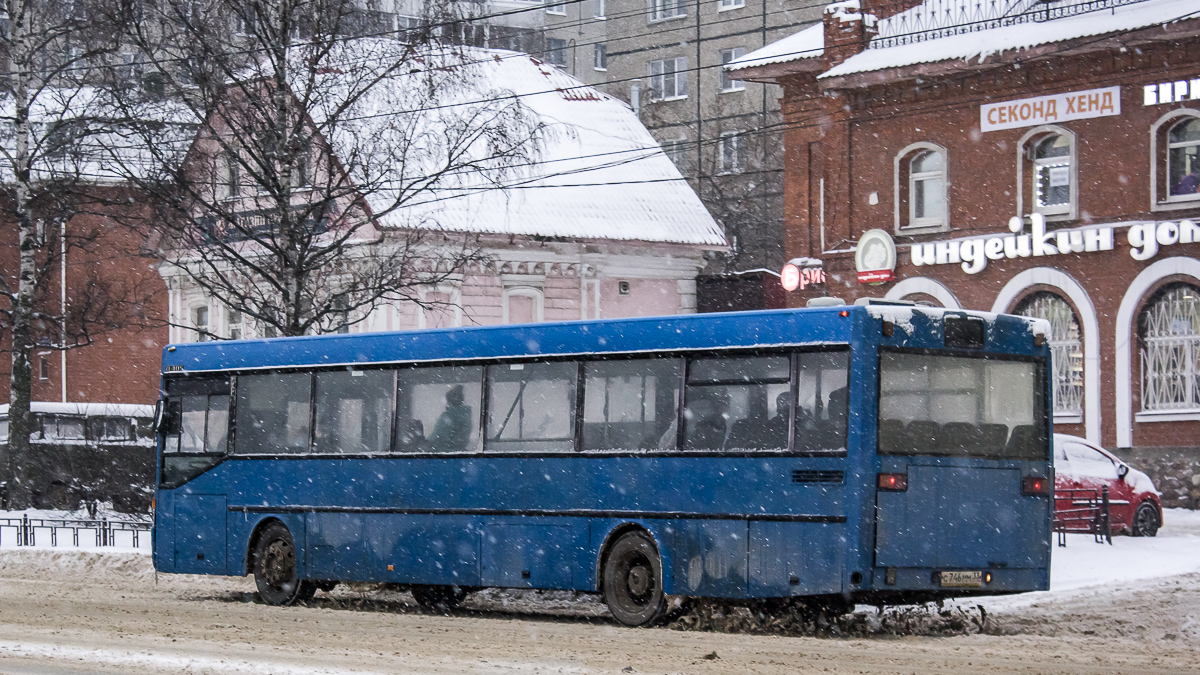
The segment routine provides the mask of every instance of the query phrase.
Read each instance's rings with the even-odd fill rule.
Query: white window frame
[[[665,140],[660,143],[664,153],[677,167],[686,159],[687,147],[688,140],[686,135],[678,138]]]
[[[721,132],[718,144],[718,150],[719,174],[730,174],[739,173],[744,170],[746,157],[744,139],[744,132],[738,131]],[[732,159],[726,155],[732,148]]]
[[[1151,127],[1150,133],[1151,183],[1151,210],[1164,211],[1196,208],[1196,202],[1200,200],[1200,195],[1174,196],[1170,194],[1171,186],[1169,168],[1169,154],[1171,146],[1169,139],[1170,128],[1189,120],[1200,118],[1200,110],[1182,108],[1170,112],[1158,119]],[[1160,133],[1166,127],[1161,144],[1166,146],[1160,150]],[[1164,196],[1159,197],[1159,184],[1163,186]]]
[[[461,327],[463,323],[463,314],[461,288],[458,284],[440,284],[430,287],[423,287],[419,289],[419,298],[425,303],[428,293],[442,293],[449,296],[451,305],[451,327]],[[428,328],[429,320],[426,307],[419,305],[417,314],[418,328],[423,329]]]
[[[1138,335],[1141,351],[1141,413],[1188,414],[1200,413],[1200,405],[1189,405],[1190,401],[1200,396],[1200,332],[1176,332],[1173,328],[1171,333],[1166,335],[1148,336],[1140,329],[1146,314],[1157,308],[1159,303],[1165,300],[1160,290],[1154,292],[1139,314],[1137,324],[1139,328]],[[1173,361],[1163,369],[1163,373],[1173,373],[1181,377],[1185,400],[1180,405],[1173,401],[1156,400],[1155,396],[1163,387],[1150,386],[1147,363],[1162,357],[1151,358],[1151,350],[1159,351],[1174,350],[1183,357],[1183,363]],[[1182,284],[1169,283],[1164,286],[1178,289],[1189,287],[1192,293],[1200,295],[1200,286],[1186,281]]]
[[[949,230],[949,195],[948,154],[945,147],[925,141],[910,144],[902,149],[894,158],[894,179],[893,183],[894,203],[894,232],[906,234],[929,232],[941,232]],[[913,221],[914,205],[912,201],[913,187],[913,178],[911,174],[911,162],[920,154],[926,152],[938,152],[942,157],[942,183],[943,217],[939,219],[924,218],[919,224]],[[907,173],[907,198],[904,198],[905,191],[901,190],[901,177]]]
[[[1078,142],[1076,134],[1065,128],[1055,125],[1044,125],[1030,130],[1023,135],[1017,145],[1017,188],[1018,212],[1022,215],[1037,213],[1044,215],[1048,221],[1064,221],[1077,219],[1079,198],[1078,189],[1078,160],[1077,156]],[[1065,136],[1070,142],[1070,149],[1067,158],[1070,167],[1069,178],[1070,198],[1067,205],[1039,208],[1035,206],[1035,197],[1031,193],[1028,208],[1024,202],[1026,189],[1033,192],[1037,174],[1036,165],[1032,157],[1033,149],[1050,134]],[[1024,173],[1027,163],[1031,170],[1029,179],[1025,177]]]
[[[544,0],[546,14],[565,16],[567,15],[566,7],[566,3],[559,0]]]
[[[569,43],[566,39],[558,38],[546,38],[546,47],[544,53],[546,62],[560,68],[565,68],[567,63],[567,51],[570,47]],[[550,46],[550,40],[556,40],[562,43],[561,49],[552,49]],[[556,53],[561,55],[561,63],[551,60],[551,54]]]
[[[688,57],[674,57],[648,62],[647,68],[653,100],[660,101],[666,101],[683,100],[688,98]],[[664,93],[668,80],[672,83],[671,94],[667,97]],[[667,63],[671,63],[672,70],[667,71]],[[657,75],[654,71],[657,65],[659,71]]]
[[[606,19],[606,0],[593,0],[593,12],[594,10],[593,18],[601,20]]]
[[[1067,298],[1057,292],[1039,290],[1024,297],[1012,311],[1018,315],[1044,319],[1050,322],[1052,330],[1048,338],[1052,356],[1051,369],[1054,406],[1053,419],[1056,424],[1079,423],[1083,421],[1086,384],[1084,380],[1086,376],[1083,327],[1081,319]],[[1054,317],[1032,312],[1039,300],[1062,305],[1053,309],[1069,313],[1069,323],[1065,326],[1055,321]],[[1072,337],[1070,333],[1072,327],[1076,334]]]
[[[720,93],[727,93],[745,91],[745,81],[733,79],[724,67],[720,68]],[[744,47],[736,47],[728,49],[721,50],[721,58],[723,66],[739,58],[745,55],[746,51]]]
[[[519,296],[533,298],[533,323],[539,323],[544,321],[544,293],[542,289],[531,286],[513,286],[504,288],[502,302],[502,323],[510,324],[509,298],[513,296]]]
[[[718,11],[721,12],[745,7],[745,0],[718,0]]]
[[[211,333],[212,315],[211,307],[206,303],[198,302],[189,305],[187,319],[188,323],[191,328],[190,332],[192,338],[191,342],[206,342],[211,340],[209,333]],[[202,326],[198,320],[198,315],[201,309],[204,311],[205,322]]]
[[[648,10],[648,23],[653,23],[675,19],[684,18],[687,16],[687,2],[684,0],[648,0],[649,5]]]
[[[594,63],[593,67],[595,71],[606,72],[607,70],[607,64],[606,43],[594,43]]]

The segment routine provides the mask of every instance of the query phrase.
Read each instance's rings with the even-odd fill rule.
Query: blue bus
[[[768,599],[846,610],[851,602],[900,603],[976,594],[1004,594],[1049,588],[1052,480],[1047,325],[1022,317],[882,304],[856,306],[181,344],[164,349],[153,559],[159,572],[254,576],[262,601],[284,606],[345,581],[392,583],[428,606],[453,606],[472,590],[489,587],[598,591],[621,624],[645,625],[660,621],[687,598]]]

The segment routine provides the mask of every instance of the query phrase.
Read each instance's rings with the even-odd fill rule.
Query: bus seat
[[[926,420],[914,420],[907,425],[906,431],[911,440],[911,449],[914,454],[926,454],[935,451],[939,446],[940,426],[937,422]]]
[[[990,423],[981,425],[980,429],[983,436],[984,454],[988,457],[998,457],[1003,456],[1009,433],[1008,425],[996,423]]]
[[[909,451],[911,445],[905,431],[904,422],[900,420],[888,419],[880,421],[879,428],[878,450],[882,452],[887,451],[904,453]]]
[[[1029,449],[1036,446],[1038,439],[1037,428],[1033,425],[1020,425],[1013,428],[1011,437],[1009,438],[1005,455],[1010,458],[1017,458],[1030,455]]]
[[[976,425],[964,422],[949,422],[942,426],[938,447],[941,453],[956,456],[971,457],[980,455],[983,451],[983,436],[980,430]]]

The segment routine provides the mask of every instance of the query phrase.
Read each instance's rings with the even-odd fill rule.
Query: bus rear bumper
[[[958,597],[976,595],[1005,594],[1049,590],[1049,570],[1045,568],[950,569],[938,568],[875,568],[872,591],[886,593],[890,592],[907,593],[918,592],[938,597]]]

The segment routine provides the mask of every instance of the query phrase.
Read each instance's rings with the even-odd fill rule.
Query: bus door
[[[979,570],[1014,568],[1043,568],[1048,566],[1050,473],[1043,366],[1036,361],[920,352],[881,352],[878,448],[881,469],[877,477],[876,567]]]
[[[221,462],[226,456],[229,421],[230,387],[228,377],[215,378],[191,378],[168,381],[164,415],[161,432],[163,436],[160,490],[173,492],[170,500],[159,500],[163,506],[172,505],[172,532],[160,532],[155,544],[160,550],[159,559],[173,560],[176,573],[223,573],[226,568],[227,505],[224,485],[204,475]]]

